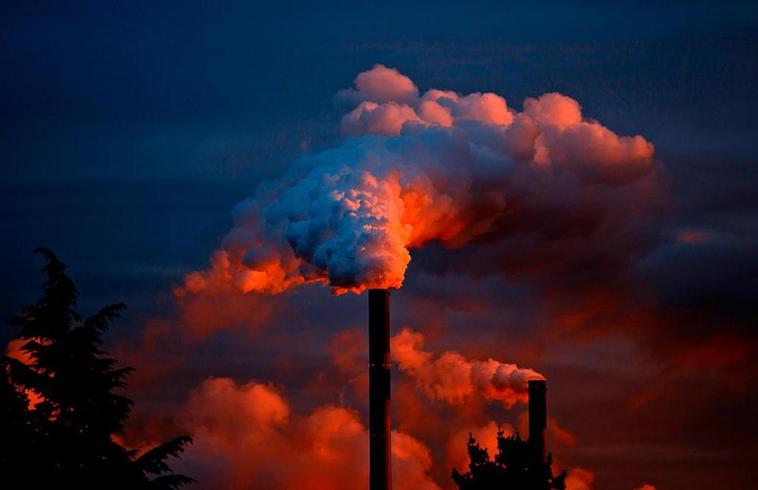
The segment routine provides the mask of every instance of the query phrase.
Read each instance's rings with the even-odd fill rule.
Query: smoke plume
[[[423,349],[423,334],[406,328],[391,339],[391,352],[401,371],[410,376],[429,398],[441,400],[453,404],[461,404],[473,395],[478,394],[489,400],[499,400],[509,407],[520,401],[525,403],[528,399],[528,380],[545,379],[542,375],[530,369],[519,368],[516,364],[502,363],[493,359],[482,361],[469,360],[458,352],[448,351],[437,357]]]
[[[594,473],[588,470],[581,468],[573,468],[568,471],[568,474],[566,480],[566,490],[591,490],[594,479]]]
[[[367,487],[368,479],[368,433],[357,412],[344,407],[324,406],[304,414],[294,412],[286,398],[274,386],[253,382],[241,385],[228,378],[209,378],[194,390],[179,416],[180,424],[193,436],[194,442],[176,466],[184,465],[200,483],[198,489],[223,489],[240,490],[254,488],[285,490],[296,488],[307,490],[336,490]],[[393,471],[398,490],[440,490],[429,475],[432,463],[430,451],[423,443],[406,433],[392,432]]]
[[[655,170],[653,145],[640,136],[619,136],[596,121],[583,117],[579,102],[555,92],[524,100],[522,112],[512,109],[503,97],[493,93],[458,94],[452,91],[431,89],[421,94],[412,80],[393,69],[379,65],[356,76],[354,88],[341,91],[337,97],[353,107],[342,119],[343,143],[337,147],[300,159],[282,179],[260,185],[253,196],[236,206],[233,227],[214,254],[207,270],[188,274],[178,294],[236,290],[244,292],[278,293],[297,285],[314,282],[330,286],[335,293],[402,286],[411,250],[436,241],[448,247],[459,247],[476,240],[504,236],[513,231],[502,223],[527,223],[536,212],[557,207],[565,210],[587,200],[587,196],[613,192],[633,185]]]

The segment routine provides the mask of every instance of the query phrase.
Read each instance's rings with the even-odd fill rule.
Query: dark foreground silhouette
[[[187,476],[172,473],[166,461],[169,456],[178,456],[192,440],[186,436],[178,437],[141,454],[117,444],[112,437],[122,433],[133,402],[116,391],[125,387],[125,381],[132,368],[117,368],[117,361],[102,350],[102,334],[125,307],[122,303],[108,306],[83,321],[75,309],[78,293],[73,281],[65,274],[65,266],[49,249],[38,249],[47,262],[43,270],[47,278],[43,286],[43,295],[36,304],[28,306],[11,321],[23,343],[21,349],[28,357],[28,363],[4,355],[0,364],[0,469],[4,489],[99,489],[119,490],[151,489],[156,490],[175,489],[195,481]]]
[[[490,459],[486,448],[482,448],[470,434],[468,444],[469,472],[462,474],[454,469],[452,477],[460,490],[565,490],[566,471],[556,476],[551,473],[552,457],[549,453],[545,461],[535,457],[527,441],[522,440],[518,434],[507,437],[499,430],[497,437],[498,450],[494,458]]]

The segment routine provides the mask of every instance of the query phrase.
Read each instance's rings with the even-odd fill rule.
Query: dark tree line
[[[494,458],[490,459],[487,449],[480,446],[472,435],[469,436],[467,448],[470,461],[468,473],[462,474],[454,469],[452,473],[452,478],[460,490],[565,490],[565,470],[555,477],[552,472],[552,456],[548,455],[547,460],[536,460],[530,447],[528,441],[522,440],[518,434],[506,437],[500,429],[497,435],[497,442],[498,448]]]
[[[143,453],[128,449],[113,440],[122,433],[133,402],[120,393],[132,368],[122,367],[102,349],[102,335],[125,308],[123,304],[108,305],[90,318],[82,319],[75,309],[78,295],[75,285],[65,272],[66,267],[49,249],[38,249],[45,258],[43,294],[36,304],[25,307],[20,314],[10,321],[22,343],[21,350],[30,358],[28,363],[3,355],[0,365],[0,476],[4,488],[44,489],[51,488],[130,490],[141,489],[165,490],[178,488],[195,481],[187,476],[172,473],[166,461],[171,456],[178,456],[192,440],[187,436],[180,436]],[[39,403],[30,405],[30,395]]]

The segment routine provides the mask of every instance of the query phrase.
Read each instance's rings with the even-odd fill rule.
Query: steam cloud
[[[492,359],[485,361],[468,360],[458,352],[448,351],[437,357],[423,349],[423,335],[418,332],[405,328],[391,339],[391,352],[401,371],[410,376],[428,397],[454,404],[462,403],[471,396],[477,393],[489,400],[499,400],[509,407],[520,401],[525,403],[528,399],[528,380],[545,379],[542,375],[530,369],[519,368],[516,364],[502,363]]]
[[[286,398],[272,385],[257,383],[238,384],[230,378],[209,378],[194,390],[179,416],[180,424],[194,437],[194,443],[176,466],[186,465],[205,490],[225,489],[240,490],[254,488],[285,490],[296,488],[307,490],[336,490],[366,487],[368,480],[368,433],[357,412],[344,407],[324,406],[304,414],[294,413]],[[399,490],[441,490],[429,475],[432,464],[431,452],[423,443],[403,432],[392,432],[392,451],[394,479]]]
[[[566,490],[591,490],[594,479],[594,475],[591,471],[581,468],[573,468],[569,470],[566,480]]]
[[[401,286],[410,260],[409,250],[435,241],[454,248],[485,237],[502,236],[512,231],[502,220],[527,222],[536,209],[548,208],[558,200],[565,209],[587,192],[607,192],[634,185],[655,169],[653,145],[640,136],[619,136],[595,121],[583,117],[579,102],[555,92],[524,100],[522,113],[511,109],[504,98],[494,93],[461,94],[433,89],[421,94],[412,80],[393,69],[378,65],[356,77],[354,88],[341,91],[337,97],[354,107],[342,120],[343,143],[338,147],[300,159],[282,179],[259,186],[254,196],[240,203],[234,213],[234,225],[212,257],[209,269],[188,274],[178,294],[239,290],[243,292],[278,293],[297,285],[314,282],[329,285],[334,293]],[[523,196],[529,196],[531,209],[523,205]]]

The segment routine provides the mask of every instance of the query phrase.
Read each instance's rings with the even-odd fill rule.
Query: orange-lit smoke
[[[346,384],[352,387],[356,394],[362,398],[366,398],[369,392],[367,363],[368,359],[366,359],[368,339],[362,330],[354,329],[348,329],[340,332],[332,338],[329,344],[329,351],[331,360],[340,373],[346,376]]]
[[[240,490],[254,488],[281,490],[296,488],[307,490],[335,490],[366,487],[368,480],[368,437],[366,429],[355,411],[344,407],[323,406],[307,414],[295,414],[281,392],[273,386],[254,382],[240,385],[228,378],[209,378],[193,391],[186,405],[179,416],[181,423],[194,437],[194,443],[180,462],[201,482],[202,488]],[[432,462],[430,452],[423,443],[404,433],[393,432],[392,449],[395,487],[401,490],[439,490],[438,486],[428,475]]]
[[[565,481],[566,485],[566,490],[591,490],[594,479],[594,475],[591,471],[581,468],[573,468],[569,470]]]
[[[485,235],[507,235],[512,229],[497,222],[507,214],[509,222],[528,222],[536,209],[543,209],[557,201],[569,209],[589,196],[635,185],[655,169],[653,146],[641,136],[619,136],[595,121],[583,117],[578,101],[554,92],[524,101],[522,113],[511,108],[503,97],[493,93],[462,94],[433,89],[421,94],[413,81],[395,70],[379,65],[357,76],[354,89],[343,90],[338,97],[354,107],[342,120],[343,143],[338,147],[299,160],[282,179],[259,186],[254,196],[236,206],[233,227],[212,257],[209,269],[188,274],[178,295],[229,290],[275,294],[301,284],[314,282],[330,286],[335,293],[402,286],[411,250],[434,241],[450,247],[461,246]],[[528,195],[532,211],[513,203]]]
[[[520,401],[525,403],[528,399],[528,380],[545,379],[542,375],[530,369],[519,368],[516,364],[503,363],[492,359],[484,361],[469,360],[457,352],[449,351],[437,356],[423,349],[424,338],[421,333],[405,328],[391,339],[391,352],[401,371],[413,379],[417,385],[429,398],[441,400],[453,404],[460,404],[477,394],[489,400],[499,400],[509,407]]]

